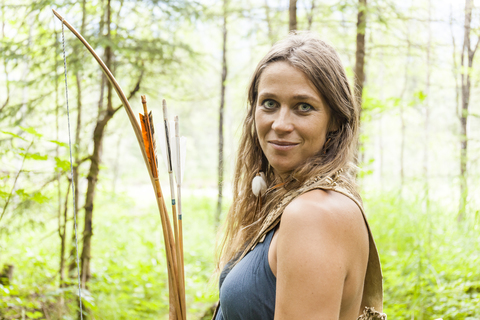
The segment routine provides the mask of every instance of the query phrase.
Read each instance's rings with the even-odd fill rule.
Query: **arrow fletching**
[[[142,131],[142,136],[145,149],[149,163],[152,174],[154,178],[157,178],[158,176],[156,149],[154,137],[154,133],[153,122],[150,122],[151,119],[153,121],[151,111],[149,115],[147,108],[145,95],[141,96],[144,110],[144,114],[139,114]]]

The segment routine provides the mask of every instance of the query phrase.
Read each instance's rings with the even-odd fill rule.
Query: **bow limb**
[[[115,78],[111,72],[100,57],[90,45],[76,29],[71,25],[56,11],[52,9],[53,13],[84,45],[87,49],[92,55],[98,63],[107,78],[114,88],[126,111],[134,131],[139,144],[141,146],[143,145],[143,141],[141,129],[136,119],[132,109],[125,94]],[[146,164],[148,163],[148,159],[144,148],[140,147],[143,156]],[[148,170],[153,183],[153,176],[151,170],[147,165]]]
[[[126,96],[115,78],[111,72],[100,57],[90,45],[77,30],[66,21],[59,13],[52,9],[53,13],[84,45],[98,63],[107,78],[114,88],[123,105],[128,116],[140,147],[151,181],[157,196],[157,204],[159,208],[162,221],[163,234],[165,244],[170,250],[166,248],[167,256],[167,263],[169,271],[169,282],[171,282],[173,292],[178,293],[175,298],[171,297],[170,302],[174,306],[173,313],[170,314],[170,319],[183,319],[182,314],[181,303],[179,299],[179,290],[176,280],[177,276],[176,271],[176,267],[174,239],[172,234],[171,227],[166,208],[158,178],[155,180],[144,146],[142,132]]]

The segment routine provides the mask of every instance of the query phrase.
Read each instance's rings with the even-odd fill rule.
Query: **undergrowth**
[[[395,194],[384,193],[364,199],[369,221],[380,253],[384,278],[384,310],[393,320],[410,319],[480,319],[480,238],[477,225],[457,225],[453,212],[433,204],[426,210],[420,201],[403,200]],[[84,307],[98,319],[167,319],[168,295],[164,249],[161,237],[158,213],[153,204],[140,207],[127,195],[113,196],[100,193],[95,210],[92,261],[92,277],[88,290],[82,292]],[[0,319],[77,319],[78,305],[78,291],[75,277],[69,280],[69,286],[60,290],[58,285],[59,239],[55,232],[56,221],[54,215],[41,227],[27,226],[18,232],[3,236],[1,243],[0,267],[9,264],[15,267],[13,281],[0,286]],[[218,298],[216,283],[210,279],[214,266],[214,240],[213,215],[216,204],[216,198],[201,196],[184,199],[185,261],[188,315],[190,319],[200,319]]]

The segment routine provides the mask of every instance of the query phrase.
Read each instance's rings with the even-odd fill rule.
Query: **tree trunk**
[[[101,152],[105,129],[107,124],[113,117],[118,110],[122,108],[122,105],[116,108],[112,107],[113,87],[109,81],[107,84],[107,108],[105,112],[102,112],[97,121],[93,135],[93,141],[94,145],[93,152],[89,158],[90,162],[90,166],[87,178],[88,182],[85,200],[85,219],[83,237],[83,247],[81,257],[81,284],[82,288],[87,288],[86,284],[91,277],[90,265],[91,257],[91,241],[93,234],[93,211],[95,194],[101,160]],[[112,73],[114,73],[111,67],[113,54],[109,45],[105,50],[105,63]],[[143,74],[142,72],[133,90],[130,92],[128,100],[139,90]],[[110,0],[107,5],[108,19],[107,27],[108,31],[106,36],[110,37],[110,19],[111,15],[110,8]]]
[[[308,22],[307,26],[307,30],[311,30],[312,25],[313,21],[313,18],[315,6],[315,0],[312,0],[311,3],[310,11],[307,14],[307,22]]]
[[[354,79],[355,91],[354,89],[355,96],[360,107],[360,112],[362,109],[362,99],[363,89],[365,78],[364,68],[365,60],[365,37],[367,20],[366,17],[367,0],[359,0],[358,6],[357,23],[356,46],[355,75]]]
[[[355,61],[354,94],[358,104],[359,108],[359,117],[361,120],[362,110],[363,109],[362,102],[363,89],[365,78],[364,68],[365,60],[365,38],[367,18],[366,13],[367,4],[367,0],[359,0],[358,5],[357,23],[356,46]],[[363,162],[364,153],[360,151],[362,148],[359,142],[359,148],[358,161]]]
[[[403,201],[403,192],[405,181],[405,152],[406,130],[405,107],[403,100],[404,100],[405,93],[408,89],[408,78],[410,61],[411,53],[410,35],[410,31],[407,26],[407,51],[405,64],[404,75],[404,81],[402,91],[401,91],[399,100],[400,106],[401,135],[400,152],[400,200]]]
[[[296,30],[297,30],[297,0],[290,0],[289,11],[289,30],[290,32]]]
[[[218,229],[221,214],[223,194],[223,185],[224,163],[223,155],[224,145],[224,133],[223,131],[224,115],[225,98],[227,71],[227,10],[228,0],[223,0],[223,43],[222,64],[221,87],[220,105],[219,112],[219,127],[218,132],[219,136],[218,145],[218,189],[217,208],[215,218],[215,229]]]
[[[71,182],[69,182],[67,186],[67,190],[63,207],[63,218],[61,215],[59,210],[58,221],[58,232],[60,239],[60,265],[59,269],[60,281],[60,288],[63,288],[65,285],[64,277],[65,263],[66,239],[66,228],[67,222],[68,204],[68,200],[70,192]],[[63,294],[61,299],[63,300]]]
[[[85,289],[87,283],[91,277],[90,263],[91,259],[91,239],[93,235],[93,211],[96,186],[98,179],[99,169],[101,158],[101,152],[105,127],[114,114],[113,110],[112,101],[113,88],[110,82],[107,85],[107,111],[103,116],[100,111],[97,121],[93,136],[94,149],[90,159],[90,166],[87,178],[87,188],[85,200],[85,213],[83,237],[83,245],[81,257],[81,286]],[[106,38],[110,41],[111,32],[110,28],[111,22],[111,9],[110,0],[108,0],[106,9],[107,13],[107,33]],[[107,68],[111,70],[112,54],[111,47],[108,45],[105,49],[105,63]]]
[[[80,153],[82,123],[82,99],[81,74],[78,70],[75,75],[76,79],[77,93],[77,119],[75,137],[73,155],[74,153],[74,161],[72,182],[74,183],[74,193],[73,216],[78,218],[79,208],[79,187],[78,183],[79,179]],[[75,242],[77,242],[75,238],[75,227],[72,222],[72,240],[70,250],[69,259],[70,261],[68,271],[71,278],[77,277],[74,271],[77,269],[76,257],[77,256]],[[84,35],[86,23],[86,0],[82,0],[82,21],[80,33]]]
[[[0,114],[4,108],[8,105],[10,97],[10,93],[9,76],[7,66],[7,59],[3,58],[3,67],[5,76],[6,90],[6,95],[5,100],[1,106],[0,107]],[[5,8],[5,4],[3,0],[2,2],[1,8],[2,12],[1,21],[2,21],[1,25],[2,25],[1,30],[2,38],[2,42],[5,38],[5,13],[4,15]]]
[[[465,219],[466,213],[466,207],[468,195],[467,174],[467,155],[468,145],[467,124],[469,109],[469,103],[471,83],[470,75],[474,57],[478,44],[478,39],[474,48],[471,47],[471,41],[470,37],[473,0],[466,0],[465,5],[464,43],[463,44],[461,58],[461,112],[459,116],[460,118],[461,129],[460,140],[460,191],[459,212],[456,221],[461,222]]]
[[[66,231],[66,222],[67,220],[65,216],[64,219],[63,226],[61,217],[62,209],[62,204],[61,200],[62,196],[61,187],[61,174],[59,169],[57,167],[56,172],[57,192],[58,204],[57,202],[58,210],[57,208],[58,222],[58,231],[60,239],[60,250],[59,273],[59,288],[63,288],[65,281],[64,277],[65,275],[65,253]],[[56,141],[59,141],[59,109],[60,107],[58,93],[58,87],[59,87],[57,74],[58,68],[58,59],[55,59],[55,102],[56,106],[55,110],[56,128]],[[64,305],[64,294],[62,293],[59,300],[60,310],[60,317],[63,311]],[[55,155],[58,159],[59,155],[59,147],[60,146],[56,145],[55,151]],[[59,44],[58,39],[58,33],[55,33],[55,45]],[[69,194],[67,191],[67,199]]]
[[[268,38],[270,42],[273,46],[274,43],[274,40],[272,26],[270,12],[270,8],[268,4],[268,0],[265,0],[265,4],[264,4],[266,20],[267,24]]]
[[[431,0],[428,0],[428,35],[426,55],[426,63],[427,69],[425,90],[424,117],[424,145],[423,164],[424,186],[424,194],[425,212],[428,214],[430,210],[429,191],[429,133],[430,111],[430,96],[430,88],[431,66],[431,39],[432,35],[431,28]]]

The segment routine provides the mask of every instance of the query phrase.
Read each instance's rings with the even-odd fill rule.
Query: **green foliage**
[[[445,320],[470,319],[479,319],[480,287],[478,266],[480,262],[480,237],[477,232],[465,232],[452,223],[454,216],[450,211],[432,205],[428,215],[422,208],[422,201],[402,199],[396,194],[375,194],[371,192],[365,196],[366,209],[381,257],[384,277],[385,311],[391,319],[432,319],[441,318]],[[168,291],[164,249],[162,241],[157,210],[153,203],[143,208],[136,207],[136,201],[125,194],[113,195],[101,193],[96,208],[96,225],[93,251],[93,275],[88,291],[82,291],[83,303],[96,318],[109,319],[156,319],[165,317],[168,310]],[[58,247],[57,236],[37,241],[43,232],[39,231],[23,237],[12,236],[9,241],[12,246],[3,260],[15,265],[16,271],[13,283],[9,286],[0,286],[0,314],[17,314],[24,308],[32,319],[45,308],[53,318],[54,311],[58,310],[60,298],[64,297],[70,311],[66,313],[73,317],[78,307],[76,277],[67,281],[68,287],[57,290],[57,250],[49,250]],[[213,252],[215,233],[213,229],[213,215],[216,203],[214,197],[190,197],[184,199],[185,261],[188,312],[191,319],[200,318],[217,300],[217,283],[210,278],[214,269]]]
[[[434,319],[441,318],[445,320],[464,319],[478,319],[480,315],[478,307],[480,303],[479,285],[480,273],[478,269],[480,262],[480,237],[478,232],[466,232],[454,223],[455,213],[440,206],[432,205],[427,214],[421,201],[404,200],[394,193],[365,199],[370,222],[380,253],[384,277],[385,303],[385,311],[391,319]]]
[[[37,132],[35,128],[31,127],[25,127],[19,126],[20,130],[21,129],[25,132],[34,136],[38,138],[41,138],[43,135]]]
[[[9,135],[15,138],[21,139],[21,140],[25,141],[27,140],[18,135],[12,132],[5,131],[1,130],[3,131],[0,131],[1,132],[5,134]]]
[[[100,193],[96,208],[96,225],[93,252],[93,273],[88,290],[82,290],[82,303],[96,318],[107,319],[155,319],[164,318],[168,312],[168,288],[165,255],[157,207],[153,204],[140,210],[135,207],[135,201],[125,194],[111,195]],[[78,302],[76,278],[68,279],[66,288],[58,291],[58,236],[43,237],[43,228],[23,236],[12,234],[7,240],[13,250],[4,251],[1,262],[15,265],[14,282],[8,287],[0,286],[0,314],[9,315],[19,315],[22,309],[28,312],[31,320],[41,309],[37,306],[43,306],[53,320],[60,309],[71,319],[78,308]],[[216,204],[215,199],[204,197],[188,197],[184,202],[185,265],[188,313],[193,318],[201,316],[217,299],[216,284],[210,280],[214,269],[213,252],[215,233],[213,229],[213,214]],[[60,300],[63,296],[68,307],[61,308]],[[55,220],[49,226],[55,229]]]

